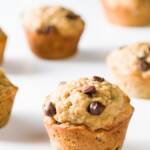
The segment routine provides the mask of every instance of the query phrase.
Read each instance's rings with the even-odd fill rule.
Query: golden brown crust
[[[132,6],[130,7],[128,7],[123,5],[119,5],[119,1],[117,6],[112,7],[109,5],[107,0],[101,0],[103,5],[108,18],[112,23],[121,25],[126,26],[142,26],[149,25],[150,23],[150,16],[149,12],[150,8],[150,2],[148,1],[145,2],[141,4],[139,1],[139,5],[134,5],[137,6],[133,8]],[[130,6],[130,2],[129,5]]]
[[[58,33],[51,33],[48,35],[40,35],[34,31],[32,31],[26,30],[26,33],[28,41],[30,45],[31,49],[35,55],[36,54],[38,57],[46,59],[57,59],[66,58],[73,55],[77,50],[77,46],[80,39],[80,35],[79,35],[76,37],[64,37]]]
[[[15,96],[18,89],[18,88],[11,83],[10,82],[1,70],[0,71],[0,128],[4,126],[8,121],[10,117],[11,111],[14,101]]]
[[[1,34],[0,32],[0,63],[1,65],[3,61],[3,57],[6,43],[7,39],[7,37],[5,33],[4,32],[0,30]]]
[[[106,130],[92,131],[87,128],[84,126],[73,126],[67,127],[69,126],[61,125],[54,124],[52,125],[48,124],[48,122],[45,122],[45,126],[48,132],[50,139],[52,147],[56,148],[54,149],[57,150],[92,150],[90,149],[98,150],[114,150],[118,148],[118,150],[121,150],[124,140],[126,132],[130,118],[132,114],[130,114],[130,117],[126,120],[110,130]]]

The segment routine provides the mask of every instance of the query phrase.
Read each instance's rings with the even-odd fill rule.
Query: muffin
[[[130,44],[132,45],[122,47],[115,51],[111,53],[108,57],[108,65],[112,74],[114,78],[116,83],[127,93],[132,96],[139,98],[146,98],[146,99],[150,98],[150,43],[137,43],[133,44]]]
[[[66,58],[73,55],[77,50],[78,43],[80,39],[82,33],[84,29],[84,22],[79,15],[76,14],[70,10],[62,7],[60,6],[42,6],[37,8],[36,8],[29,11],[24,14],[24,25],[27,38],[31,48],[34,53],[35,54],[41,58],[48,59],[59,59]]]
[[[0,27],[0,64],[2,64],[4,52],[5,47],[7,39],[7,36],[6,35]]]
[[[150,1],[148,0],[101,0],[105,11],[108,18],[111,22],[117,24],[125,26],[141,26],[150,25],[150,12],[149,14],[150,6]]]
[[[5,75],[3,71],[1,69],[0,72],[0,128],[7,124],[8,121],[10,117],[12,107],[16,93],[18,89],[18,88],[11,83]]]
[[[61,82],[56,91],[51,93],[47,98],[43,106],[44,122],[46,128],[51,142],[52,147],[56,150],[117,150],[121,150],[130,118],[131,118],[133,112],[133,108],[130,104],[130,100],[128,96],[123,93],[116,85],[113,85],[102,78],[97,76],[89,78],[80,78],[79,80],[68,82]]]

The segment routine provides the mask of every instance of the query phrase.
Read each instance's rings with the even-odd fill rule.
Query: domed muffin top
[[[150,43],[136,43],[134,44],[130,44],[132,45],[122,47],[115,51],[111,53],[108,57],[108,61],[113,62],[112,64],[111,62],[112,67],[117,71],[117,70],[124,74],[135,74],[145,76],[150,75]]]
[[[76,14],[72,11],[63,7],[59,6],[50,6],[44,5],[46,6],[41,6],[28,11],[25,13],[24,14],[24,25],[30,30],[36,31],[40,33],[44,32],[45,33],[55,31],[60,33],[63,35],[67,35],[72,36],[80,34],[83,30],[84,26],[84,22],[79,15]]]
[[[132,113],[133,109],[131,105],[130,106],[130,101],[129,99],[117,86],[110,83],[106,81],[103,78],[96,76],[89,78],[80,78],[79,80],[68,82],[62,82],[58,87],[56,91],[51,93],[47,98],[45,103],[44,104],[43,108],[45,116],[45,118],[50,122],[48,123],[53,123],[53,122],[62,124],[63,123],[67,123],[71,125],[83,125],[91,129],[92,130],[104,129],[108,130],[112,128],[130,117]]]

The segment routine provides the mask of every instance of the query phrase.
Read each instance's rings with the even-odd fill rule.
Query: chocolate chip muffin
[[[101,0],[102,3],[104,7],[104,9],[106,13],[109,20],[113,23],[126,26],[141,26],[150,25],[150,12],[149,14],[150,6],[150,1],[148,0]]]
[[[0,64],[2,64],[4,52],[5,47],[7,39],[7,36],[6,35],[0,27]]]
[[[5,75],[3,71],[1,69],[0,72],[0,128],[4,126],[8,121],[10,117],[12,107],[16,93],[18,89],[18,88],[11,83]]]
[[[134,44],[130,44],[132,45],[122,47],[115,51],[111,53],[108,57],[108,65],[117,84],[127,93],[132,96],[140,98],[150,98],[150,43],[138,43]]]
[[[44,123],[50,138],[52,147],[56,150],[108,150],[106,149],[113,150],[121,150],[130,118],[131,118],[133,112],[133,108],[130,104],[129,97],[122,92],[116,85],[113,85],[102,78],[97,76],[89,78],[80,78],[79,80],[68,82],[64,82],[59,85],[56,91],[51,93],[47,98],[43,106],[44,116]]]
[[[70,10],[60,6],[42,6],[37,8],[36,8],[29,11],[24,14],[24,25],[27,37],[28,40],[31,48],[34,53],[35,54],[41,58],[48,59],[59,59],[68,57],[73,55],[77,50],[78,43],[80,39],[80,37],[84,29],[84,22],[79,15],[76,14]]]

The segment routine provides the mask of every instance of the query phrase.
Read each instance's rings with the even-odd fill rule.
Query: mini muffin
[[[150,43],[138,43],[134,44],[130,44],[132,45],[122,47],[115,51],[111,53],[108,57],[108,65],[117,84],[127,93],[132,96],[140,98],[150,98]]]
[[[16,93],[18,89],[18,88],[11,83],[5,75],[3,71],[1,69],[0,72],[0,128],[7,124],[8,121],[10,117],[12,107]]]
[[[6,35],[0,27],[0,64],[2,64],[4,52],[5,47],[7,39],[7,36]]]
[[[150,6],[150,1],[148,0],[101,0],[104,7],[104,9],[106,13],[109,20],[113,23],[126,26],[141,26],[150,25],[150,12],[149,14]]]
[[[41,58],[48,59],[59,59],[66,58],[73,55],[77,50],[78,43],[80,39],[80,37],[84,29],[84,22],[79,15],[76,14],[70,10],[62,7],[60,6],[42,6],[37,8],[36,8],[25,13],[24,18],[24,25],[26,34],[31,48],[34,53],[35,54]]]
[[[51,143],[52,147],[56,150],[109,150],[121,150],[124,140],[129,121],[131,117],[133,112],[133,108],[130,104],[129,97],[122,92],[116,85],[113,85],[102,78],[97,76],[89,78],[80,78],[79,80],[68,82],[62,82],[58,87],[56,91],[51,93],[47,98],[43,106],[44,116],[44,123],[50,138]]]

